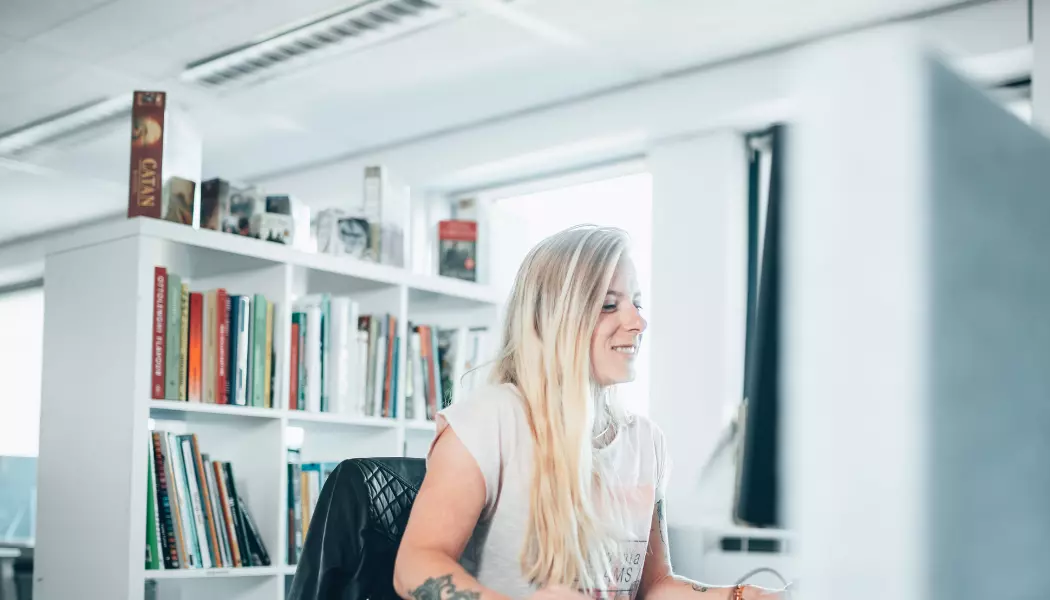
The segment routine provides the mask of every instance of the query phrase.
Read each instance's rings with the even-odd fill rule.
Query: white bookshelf
[[[433,422],[287,410],[291,302],[305,294],[324,293],[348,295],[359,304],[361,314],[389,313],[398,317],[399,336],[405,341],[409,322],[445,327],[487,326],[494,338],[499,298],[485,285],[411,273],[407,270],[341,257],[305,253],[273,243],[147,219],[134,219],[83,230],[64,239],[49,252],[45,264],[45,324],[39,462],[39,503],[35,563],[34,598],[48,600],[83,596],[136,600],[142,598],[147,580],[153,580],[159,599],[195,599],[282,600],[295,568],[287,565],[286,467],[289,444],[299,445],[303,463],[369,456],[423,456],[434,434]],[[183,277],[194,291],[223,287],[233,294],[261,293],[278,304],[275,319],[276,391],[273,409],[151,400],[150,365],[153,268],[159,265]],[[201,451],[233,464],[238,486],[259,529],[272,563],[267,567],[212,569],[148,570],[144,569],[148,430],[154,429],[197,434]],[[405,385],[398,385],[397,414],[404,415]],[[399,374],[405,374],[405,351],[400,352]]]

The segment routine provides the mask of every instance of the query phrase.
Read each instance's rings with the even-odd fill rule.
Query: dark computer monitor
[[[782,527],[780,478],[778,452],[780,439],[779,424],[780,403],[779,398],[780,319],[781,213],[783,206],[784,148],[785,128],[777,125],[770,130],[767,151],[771,152],[764,231],[756,231],[763,239],[761,258],[757,263],[757,285],[753,285],[745,362],[744,403],[734,511],[734,519],[740,524],[755,527]],[[760,169],[760,165],[752,165],[752,214],[751,221],[752,233],[758,229],[755,196],[761,176],[753,169]]]

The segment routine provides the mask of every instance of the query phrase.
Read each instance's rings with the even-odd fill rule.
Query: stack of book
[[[292,461],[287,464],[288,478],[287,498],[288,528],[288,564],[297,564],[302,552],[303,545],[313,512],[325,482],[334,469],[338,466],[338,462],[318,463],[300,463],[296,461],[293,453]]]
[[[440,329],[429,325],[411,325],[410,330],[406,370],[406,419],[433,420],[438,411],[452,403],[456,389],[460,387],[466,375],[479,366],[487,334],[487,328]]]
[[[231,295],[223,288],[193,293],[177,274],[168,272],[166,268],[158,266],[154,269],[153,337],[151,371],[152,398],[193,402],[273,408],[274,376],[274,305],[261,295]]]
[[[400,339],[397,333],[397,318],[392,315],[360,315],[357,303],[346,297],[336,297],[323,294],[301,298],[294,303],[291,318],[289,408],[300,410],[393,418],[399,415],[396,404]]]
[[[270,559],[257,527],[237,489],[232,465],[228,462],[212,461],[208,454],[201,454],[196,434],[181,435],[155,430],[150,434],[148,476],[145,568],[150,569],[226,568],[248,566],[269,566]]]

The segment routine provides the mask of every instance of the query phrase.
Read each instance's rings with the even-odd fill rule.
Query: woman
[[[646,326],[633,264],[626,253],[627,236],[619,230],[582,226],[558,233],[537,245],[522,262],[509,300],[501,345],[489,384],[439,414],[437,435],[428,456],[428,471],[415,502],[395,563],[394,587],[403,598],[418,600],[583,600],[588,597],[621,600],[702,600],[706,598],[773,598],[757,588],[713,588],[671,575],[663,500],[669,468],[662,432],[647,419],[626,414],[611,393],[612,386],[634,379],[634,361]]]

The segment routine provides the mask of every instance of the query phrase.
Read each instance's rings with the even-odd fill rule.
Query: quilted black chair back
[[[408,458],[361,458],[342,461],[326,480],[311,518],[303,549],[287,600],[393,600],[398,598],[393,588],[393,568],[399,544],[409,517],[409,513],[425,474],[425,460]]]

